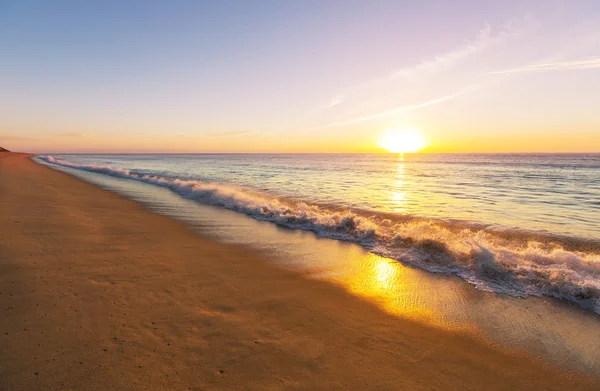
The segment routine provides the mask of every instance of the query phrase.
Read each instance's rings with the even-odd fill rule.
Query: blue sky
[[[372,151],[378,135],[392,128],[416,128],[426,135],[432,151],[600,151],[600,3],[596,1],[167,1],[112,2],[108,1],[4,1],[0,1],[0,143],[11,149],[38,151],[180,152]]]

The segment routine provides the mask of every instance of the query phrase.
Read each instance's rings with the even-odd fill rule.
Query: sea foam
[[[70,168],[135,180],[167,188],[183,197],[199,202],[218,206],[286,227],[312,231],[319,236],[357,243],[374,253],[432,272],[457,275],[482,290],[523,297],[528,295],[547,296],[567,300],[600,314],[600,243],[596,241],[562,237],[528,231],[491,229],[483,225],[465,222],[435,220],[373,212],[345,209],[274,196],[230,185],[137,172],[133,170],[103,166],[77,164],[51,156],[40,156],[41,161]]]

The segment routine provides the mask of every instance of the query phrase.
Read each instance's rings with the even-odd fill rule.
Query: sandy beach
[[[249,248],[215,243],[197,235],[182,223],[146,211],[137,203],[32,162],[27,154],[0,153],[0,390],[113,390],[356,389],[390,390],[481,389],[550,389],[591,390],[600,388],[597,380],[552,367],[533,357],[488,345],[469,335],[428,326],[390,314],[332,284],[311,279],[265,262],[265,256]]]

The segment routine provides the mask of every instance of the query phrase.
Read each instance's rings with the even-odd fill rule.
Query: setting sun
[[[386,150],[391,153],[412,153],[417,152],[426,147],[428,143],[422,132],[414,129],[392,129],[383,134],[378,141],[377,146]]]

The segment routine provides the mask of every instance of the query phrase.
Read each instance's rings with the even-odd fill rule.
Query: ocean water
[[[554,155],[466,155],[462,154],[352,155],[45,155],[37,158],[46,163],[143,182],[169,189],[184,198],[225,208],[286,227],[314,232],[320,236],[359,244],[371,252],[431,272],[457,275],[482,290],[523,297],[529,295],[554,297],[576,303],[582,307],[600,313],[600,154]]]

